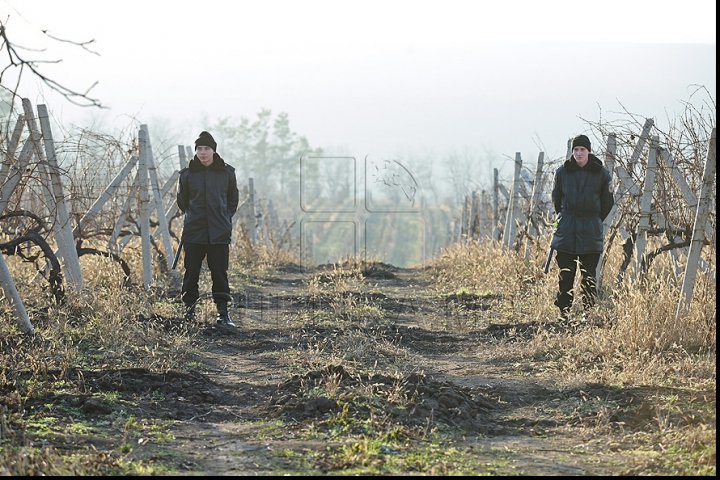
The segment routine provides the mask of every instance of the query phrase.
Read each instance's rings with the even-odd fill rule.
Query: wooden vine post
[[[484,241],[486,236],[487,214],[487,197],[486,192],[483,188],[480,195],[479,215],[478,230],[478,237]]]
[[[5,157],[5,161],[0,163],[0,184],[2,184],[2,189],[0,189],[0,213],[4,212],[9,197],[20,178],[19,174],[23,170],[16,167],[11,161],[19,144],[19,140],[23,129],[24,121],[23,115],[19,115],[15,128],[9,142]],[[10,303],[18,323],[18,327],[25,333],[34,334],[34,330],[30,321],[26,310],[9,271],[2,252],[0,252],[0,286],[3,290]],[[29,160],[30,152],[24,148],[20,156],[18,163],[24,158]]]
[[[57,219],[52,223],[60,258],[62,258],[65,277],[69,285],[79,292],[84,288],[84,284],[68,210],[62,185],[48,117],[46,105],[38,105],[38,110],[41,123],[42,133],[37,130],[31,104],[28,99],[22,99],[23,106],[31,137],[36,146],[36,153],[41,162],[46,164],[52,188],[52,195],[48,194],[48,200],[54,202],[49,205],[54,206]],[[39,139],[43,138],[45,151],[39,148]]]
[[[500,187],[499,178],[499,172],[497,168],[493,168],[493,192],[492,215],[492,238],[496,241],[500,239],[499,214],[499,191]]]
[[[256,197],[254,187],[254,178],[248,178],[248,201],[247,220],[246,224],[248,229],[248,236],[250,243],[253,247],[256,245],[257,240],[256,219],[257,221],[256,208]]]
[[[467,241],[468,237],[468,231],[469,217],[470,213],[469,200],[468,196],[464,196],[463,207],[461,215],[460,230],[460,234],[459,239],[463,241]]]
[[[18,117],[17,121],[9,142],[5,155],[5,161],[0,163],[0,184],[4,184],[7,178],[13,158],[17,149],[24,126],[24,117],[21,113]]]
[[[542,175],[544,163],[544,152],[540,152],[538,157],[529,208],[527,231],[529,235],[527,236],[525,244],[525,251],[524,258],[529,259],[531,248],[530,234],[540,234],[538,226],[541,215],[538,205],[539,204],[542,191]]]
[[[507,211],[503,237],[503,244],[508,248],[512,248],[515,242],[516,236],[516,218],[518,215],[521,177],[522,160],[520,152],[516,152],[515,159],[515,166],[513,179],[510,192],[510,197]]]
[[[469,232],[469,238],[479,239],[480,224],[481,220],[480,209],[480,192],[477,190],[473,190],[471,197],[471,212]]]
[[[179,166],[180,170],[176,171],[171,178],[176,178],[172,183],[179,182],[180,171],[188,166],[188,156],[192,153],[189,146],[178,145]],[[171,205],[166,215],[168,222],[178,213],[179,209],[177,202],[177,187],[173,195]],[[169,272],[174,286],[178,288],[181,284],[183,276],[175,269],[171,268]],[[160,232],[160,228],[157,228],[152,237],[155,239]],[[181,227],[181,231],[180,235],[182,235],[182,225]],[[181,247],[179,244],[178,246],[179,250]],[[180,251],[175,254],[179,255]],[[181,239],[178,236],[178,241]]]
[[[698,201],[697,198],[688,184],[683,174],[677,166],[671,153],[663,148],[658,146],[658,157],[663,160],[669,169],[677,185],[681,191],[685,200],[689,207],[696,209]],[[708,219],[705,224],[705,234],[708,240],[713,237],[713,230],[711,222]],[[701,267],[707,268],[706,262],[701,257],[700,260]],[[677,253],[673,251],[674,258],[677,259]],[[687,248],[681,249],[687,254]],[[680,268],[676,259],[676,265],[678,269]]]
[[[639,274],[642,278],[642,271],[646,268],[645,263],[645,251],[647,244],[647,234],[650,224],[650,219],[652,211],[652,196],[655,180],[655,173],[657,166],[657,148],[659,144],[659,136],[652,136],[648,155],[645,176],[640,204],[640,210],[637,234],[635,245],[636,254],[633,271],[633,281]]]
[[[35,332],[21,298],[19,294],[9,271],[3,255],[0,251],[0,285],[9,301],[16,318],[18,326],[23,333],[30,334],[34,334]]]
[[[680,299],[676,315],[676,321],[686,314],[690,306],[703,244],[705,236],[705,227],[709,214],[714,188],[716,169],[716,128],[713,128],[710,136],[703,175],[703,181],[697,205],[697,210],[695,218],[691,243],[681,289]]]
[[[140,129],[138,133],[139,155],[139,182],[140,204],[140,222],[139,220],[142,252],[143,276],[143,287],[148,290],[152,282],[152,274],[150,228],[149,218],[150,210],[148,164],[147,131]]]
[[[152,152],[148,129],[147,125],[143,124],[139,129],[145,133],[145,144],[147,164],[150,184],[153,196],[153,203],[157,216],[159,225],[158,229],[161,233],[165,252],[166,262],[169,270],[171,269],[174,256],[172,244],[170,237],[167,219],[157,176],[157,171]]]
[[[649,137],[649,133],[654,123],[652,119],[646,119],[643,129],[628,163],[630,172],[617,163],[615,166],[615,171],[618,180],[614,194],[615,203],[608,216],[607,220],[608,224],[612,223],[618,210],[628,199],[628,197],[640,196],[640,191],[638,186],[632,178],[631,173],[635,164],[639,158]],[[617,225],[620,232],[625,232],[621,225]]]
[[[12,158],[17,148],[24,124],[24,116],[20,114],[6,153],[6,161],[2,163],[2,171],[0,171],[2,183],[0,190],[0,213],[4,212],[11,194],[20,180],[25,167],[29,162],[32,151],[31,142],[26,142],[18,158],[17,162],[11,163]],[[18,323],[20,330],[25,333],[34,334],[34,330],[24,305],[1,252],[0,253],[0,285],[9,301]]]
[[[134,167],[138,160],[138,156],[132,156],[121,170],[115,177],[104,191],[83,216],[79,221],[74,231],[79,235],[82,230],[101,210],[105,203],[113,197],[117,189],[126,178]]]
[[[609,133],[608,135],[606,148],[604,156],[604,165],[610,176],[610,188],[612,189],[614,177],[615,165],[615,160],[617,149],[617,138],[615,133]],[[605,245],[597,266],[596,287],[597,292],[600,293],[600,289],[602,277],[602,271],[603,261],[609,246]],[[607,239],[608,234],[612,220],[612,215],[610,214],[603,220],[603,238]]]
[[[108,250],[118,255],[124,244],[122,246],[118,240],[123,232],[123,228],[129,212],[133,200],[138,193],[140,177],[140,169],[138,166],[133,182],[130,187],[129,191],[122,208],[114,229],[108,242]],[[137,156],[135,161],[139,161],[139,156]]]
[[[178,145],[179,162],[180,170],[184,169],[188,164],[186,148],[182,145]],[[168,221],[174,217],[179,210],[177,203],[177,196],[173,194],[173,199],[170,207],[165,215],[166,220]],[[179,171],[176,171],[166,185],[167,186],[179,180]],[[153,234],[153,238],[156,238],[161,233],[161,229],[159,227]],[[163,195],[167,192],[165,187],[163,190]]]

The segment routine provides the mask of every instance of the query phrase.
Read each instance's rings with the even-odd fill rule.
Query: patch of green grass
[[[627,436],[628,442],[633,447],[623,452],[648,458],[648,464],[642,474],[652,474],[685,476],[716,475],[716,431],[702,426],[687,426],[681,429],[665,432],[655,432],[651,433],[639,432]],[[639,473],[628,469],[627,474],[636,474]]]
[[[37,448],[19,447],[17,448],[0,448],[0,464],[5,468],[2,473],[13,476],[145,476],[156,475],[167,471],[166,467],[160,464],[131,460],[119,456],[115,453],[100,452],[84,453],[75,453],[68,455],[63,455],[51,447]]]
[[[27,433],[38,439],[48,439],[53,437],[57,432],[56,426],[58,422],[57,418],[50,416],[45,416],[39,413],[27,419],[24,423]]]
[[[315,453],[306,451],[300,452],[290,449],[279,449],[274,451],[275,457],[281,459],[281,465],[272,469],[272,475],[279,476],[309,476],[318,474],[318,470],[314,462]]]
[[[172,420],[164,420],[153,418],[144,418],[140,419],[130,416],[125,421],[123,428],[127,435],[137,436],[139,438],[149,438],[158,443],[175,440],[175,436],[167,430],[175,422]]]
[[[126,454],[132,452],[133,448],[132,444],[128,442],[123,442],[118,445],[118,451],[123,454]]]
[[[46,403],[42,407],[37,409],[38,412],[57,413],[63,415],[78,416],[83,414],[81,408],[77,407],[72,407],[68,405],[64,398],[57,404]],[[36,408],[32,406],[28,409],[32,412],[35,412]]]
[[[73,434],[80,435],[85,435],[96,432],[95,426],[91,423],[85,420],[80,421],[72,423],[66,426],[65,427],[66,431]]]
[[[53,388],[57,394],[66,393],[73,393],[77,391],[77,386],[73,383],[63,379],[54,382],[52,389]]]
[[[328,447],[325,451],[312,451],[300,453],[290,450],[281,451],[280,456],[296,464],[287,472],[317,471],[339,473],[346,475],[405,475],[409,474],[442,475],[515,474],[512,460],[507,451],[497,455],[491,462],[481,460],[470,448],[460,449],[444,434],[432,434],[428,436],[418,436],[421,432],[403,427],[396,427],[379,436],[365,435],[347,438],[345,443],[335,448]]]
[[[146,424],[143,433],[157,443],[174,441],[176,437],[168,431],[168,427],[173,424],[173,420],[165,420],[155,419]]]
[[[362,433],[369,433],[379,435],[382,433],[381,425],[374,420],[360,417],[356,415],[350,414],[350,404],[344,401],[341,405],[341,411],[320,422],[312,422],[300,430],[299,438],[307,440],[336,440],[348,435]]]
[[[255,423],[261,426],[256,435],[256,438],[261,441],[270,438],[276,437],[281,435],[285,426],[284,422],[280,420],[267,421],[265,420],[261,420]]]

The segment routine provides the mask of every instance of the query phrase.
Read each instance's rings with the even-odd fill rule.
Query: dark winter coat
[[[603,221],[612,209],[614,201],[610,186],[610,175],[596,156],[589,153],[588,162],[582,169],[572,157],[556,170],[552,195],[553,204],[556,212],[559,216],[559,222],[550,245],[558,251],[574,254],[602,253],[604,241]]]
[[[177,205],[185,214],[182,240],[187,243],[210,244],[230,244],[232,231],[232,217],[236,211],[239,199],[235,170],[232,166],[226,164],[216,152],[211,166],[205,167],[196,156],[190,161],[189,166],[181,170],[179,180],[177,195]]]

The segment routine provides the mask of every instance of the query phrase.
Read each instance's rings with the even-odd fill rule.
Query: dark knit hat
[[[211,134],[204,130],[195,141],[195,148],[197,149],[198,146],[207,146],[211,148],[215,153],[217,150],[217,144]]]
[[[580,134],[573,138],[572,141],[571,145],[571,149],[573,149],[578,146],[582,146],[584,147],[590,152],[592,151],[591,147],[591,143],[588,137],[584,135]]]

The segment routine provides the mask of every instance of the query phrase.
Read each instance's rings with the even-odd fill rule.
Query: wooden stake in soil
[[[29,318],[26,310],[9,271],[3,256],[0,251],[0,285],[4,291],[10,303],[18,323],[18,326],[23,333],[30,334],[34,334],[35,332]]]
[[[699,261],[704,240],[704,228],[708,217],[714,189],[716,169],[716,128],[713,128],[710,137],[704,170],[702,187],[700,192],[690,249],[687,261],[676,318],[677,319],[686,314],[689,308],[696,278]]]

